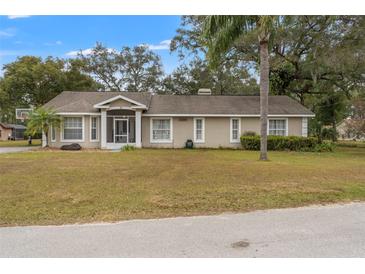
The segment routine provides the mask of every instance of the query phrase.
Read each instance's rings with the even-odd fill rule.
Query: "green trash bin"
[[[185,148],[189,149],[193,149],[194,145],[193,146],[193,141],[190,139],[188,139],[185,144]]]

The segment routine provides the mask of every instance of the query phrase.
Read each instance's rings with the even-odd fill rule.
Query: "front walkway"
[[[126,221],[113,224],[96,224],[57,226],[9,227],[0,228],[0,257],[365,257],[365,203],[353,203],[344,205],[317,206],[292,209],[270,210],[239,214],[228,214],[213,216],[171,218],[167,219]]]
[[[19,152],[28,151],[36,148],[38,147],[32,146],[28,146],[30,147],[0,147],[0,154],[3,153]]]

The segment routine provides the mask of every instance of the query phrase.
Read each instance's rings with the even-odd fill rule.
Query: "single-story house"
[[[194,95],[159,95],[146,92],[83,92],[65,91],[44,105],[55,110],[57,114],[61,116],[63,121],[60,128],[51,128],[49,135],[49,146],[54,147],[59,147],[66,144],[77,143],[86,148],[118,149],[127,144],[139,147],[178,148],[184,147],[187,140],[191,139],[196,147],[240,147],[240,136],[247,131],[260,132],[260,117],[259,96],[217,96],[205,91]],[[268,135],[284,135],[307,136],[308,118],[315,116],[312,112],[294,100],[286,96],[269,96],[269,112]]]
[[[337,128],[338,138],[342,140],[358,140],[360,141],[365,140],[365,136],[360,134],[354,134],[353,129],[352,131],[353,126],[351,127],[350,128],[351,123],[353,125],[355,124],[360,125],[360,118],[356,119],[355,119],[351,117],[348,117],[342,121],[338,124],[337,123]],[[365,123],[365,122],[361,123],[361,124]]]
[[[20,140],[24,139],[24,135],[26,128],[26,127],[22,125],[13,124],[1,123],[0,121],[0,140],[4,141],[7,140]]]

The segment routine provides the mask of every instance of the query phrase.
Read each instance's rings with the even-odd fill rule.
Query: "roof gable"
[[[131,108],[139,108],[144,109],[148,108],[143,104],[135,100],[134,100],[122,95],[118,95],[103,101],[94,105],[94,108],[108,108],[114,105],[112,104],[118,101],[126,102],[130,103],[129,106]]]
[[[120,95],[129,99],[137,102],[148,107],[149,106],[151,94],[144,92],[101,92],[91,91],[93,92],[85,91],[80,92],[74,91],[64,91],[44,105],[44,107],[48,107],[54,109],[58,113],[98,113],[99,109],[94,107],[94,105],[99,104],[117,96]]]

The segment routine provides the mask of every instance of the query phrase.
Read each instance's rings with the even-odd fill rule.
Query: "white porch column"
[[[107,113],[105,109],[101,109],[101,141],[101,147],[102,149],[106,149],[107,133]]]
[[[141,132],[141,117],[142,111],[140,110],[136,110],[135,113],[135,127],[136,133],[135,135],[136,139],[135,143],[137,148],[141,148],[142,147]]]

